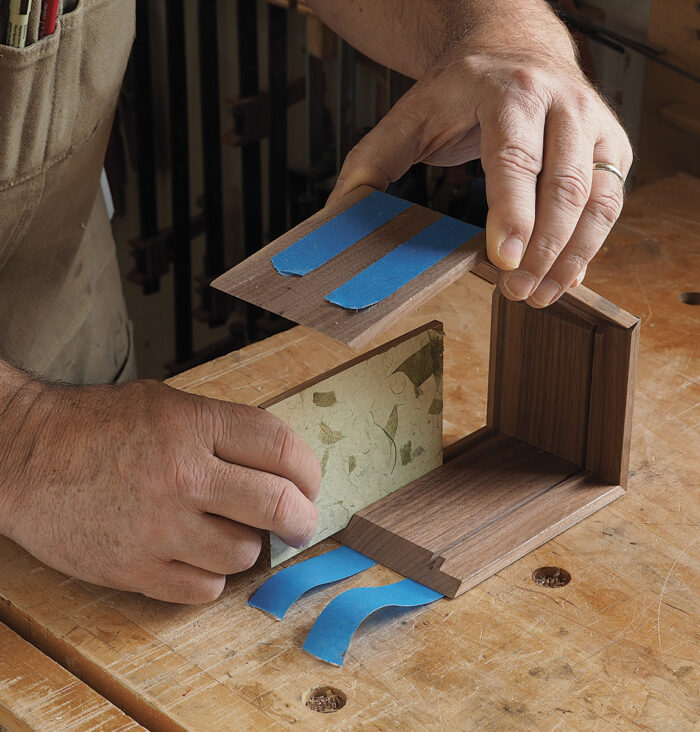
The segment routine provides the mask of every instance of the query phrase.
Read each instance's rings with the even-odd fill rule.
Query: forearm
[[[574,60],[575,52],[570,35],[544,0],[522,0],[508,2],[487,0],[310,0],[310,5],[322,21],[364,54],[383,64],[413,78],[421,78],[453,49],[496,52],[501,48],[512,51],[514,46],[527,48],[528,52]]]

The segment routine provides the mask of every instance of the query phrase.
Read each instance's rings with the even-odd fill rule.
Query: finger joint
[[[540,235],[535,245],[536,250],[538,251],[540,255],[546,262],[550,263],[557,259],[563,248],[566,242],[561,241],[560,239],[550,235]]]
[[[583,171],[575,167],[572,167],[554,172],[548,182],[551,191],[555,201],[561,204],[565,204],[574,209],[582,209],[586,204],[589,199],[590,193],[590,181]]]
[[[261,542],[259,536],[256,535],[257,541],[251,540],[242,542],[239,546],[236,558],[236,566],[233,572],[242,572],[247,570],[254,566],[260,554],[261,548]]]
[[[280,466],[287,466],[293,464],[295,455],[297,451],[297,439],[295,433],[286,424],[282,423],[275,429],[270,450],[270,454],[274,461]]]
[[[601,191],[590,197],[587,208],[593,217],[607,228],[611,228],[617,220],[621,212],[623,204],[621,186],[619,191]]]
[[[295,489],[290,482],[279,479],[278,483],[278,487],[271,505],[271,521],[274,527],[284,527],[288,525],[293,518],[296,508],[296,502],[294,493]]]
[[[542,168],[542,163],[540,154],[524,142],[509,141],[500,147],[495,156],[492,162],[502,168],[519,173],[526,172],[531,178],[536,178],[539,174]]]

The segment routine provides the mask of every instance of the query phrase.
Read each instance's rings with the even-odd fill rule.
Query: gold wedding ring
[[[622,173],[618,168],[611,164],[602,162],[597,162],[593,164],[593,170],[600,170],[612,173],[618,178],[623,186],[624,188],[625,181],[624,177]]]

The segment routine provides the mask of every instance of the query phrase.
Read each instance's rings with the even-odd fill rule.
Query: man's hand
[[[626,176],[633,156],[627,137],[612,112],[591,87],[578,66],[570,36],[548,8],[538,0],[505,5],[479,0],[453,0],[442,5],[446,20],[451,11],[455,30],[463,8],[465,29],[453,43],[446,28],[444,43],[448,48],[370,133],[348,154],[332,198],[365,184],[384,189],[418,161],[447,166],[481,157],[485,173],[489,212],[487,222],[487,249],[490,260],[502,270],[498,284],[506,296],[541,308],[556,300],[568,286],[582,282],[588,264],[603,243],[623,204],[623,183],[610,171],[593,171],[594,162],[610,163]],[[328,22],[340,23],[341,8],[338,2],[315,0],[319,10],[326,11]],[[371,40],[355,39],[365,52],[384,62],[380,43],[375,54]],[[439,17],[438,4],[413,2],[414,14],[429,12]],[[423,44],[424,56],[437,44]],[[366,11],[379,14],[384,3]],[[353,23],[346,10],[345,27]],[[437,21],[430,21],[434,35]]]
[[[58,387],[42,385],[26,379],[0,416],[0,530],[43,562],[71,576],[118,589],[137,591],[157,599],[185,603],[213,601],[223,590],[226,575],[250,568],[260,553],[261,539],[257,529],[270,529],[293,546],[302,546],[312,538],[318,514],[313,502],[320,487],[320,467],[316,456],[293,432],[274,416],[259,409],[189,395],[155,382],[142,381],[119,387]]]

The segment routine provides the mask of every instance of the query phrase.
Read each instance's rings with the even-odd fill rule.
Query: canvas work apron
[[[55,33],[20,50],[0,45],[0,357],[49,379],[75,383],[109,383],[135,377],[131,328],[126,314],[112,233],[99,187],[99,179],[120,87],[134,36],[134,0],[72,0],[59,20]]]

